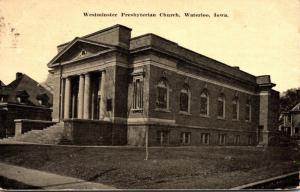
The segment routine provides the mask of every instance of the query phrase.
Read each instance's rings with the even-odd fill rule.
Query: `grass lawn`
[[[95,182],[98,182],[120,188],[137,188],[141,189],[150,188],[190,188],[230,188],[298,170],[300,156],[300,152],[292,150],[288,148],[267,148],[267,149],[252,147],[195,147],[149,148],[149,160],[144,160],[145,156],[145,152],[144,148],[130,147],[77,147],[55,146],[21,145],[0,145],[0,161],[21,166],[79,178]]]

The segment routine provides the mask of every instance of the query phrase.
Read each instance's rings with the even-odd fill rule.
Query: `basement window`
[[[226,143],[226,134],[219,134],[219,139],[218,137],[219,141],[219,145],[225,145]]]
[[[169,143],[169,131],[157,131],[157,143],[161,145],[165,145]]]
[[[185,145],[189,145],[191,141],[191,133],[189,132],[182,132],[181,135],[181,144]]]
[[[201,136],[201,143],[204,144],[208,145],[210,141],[210,134],[208,133],[202,133]]]
[[[240,144],[240,135],[235,135],[234,138],[234,144],[236,145]]]

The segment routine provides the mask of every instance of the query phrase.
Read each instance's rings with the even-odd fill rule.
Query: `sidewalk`
[[[27,185],[33,186],[44,189],[116,189],[113,187],[109,186],[98,183],[88,182],[80,179],[64,176],[36,170],[26,168],[7,164],[3,163],[0,163],[0,176],[23,183]]]

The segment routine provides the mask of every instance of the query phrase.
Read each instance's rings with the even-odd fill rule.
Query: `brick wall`
[[[64,138],[73,144],[82,145],[122,145],[126,144],[127,133],[127,129],[126,125],[122,124],[112,124],[111,122],[91,120],[67,119],[69,120],[64,120]]]
[[[162,76],[164,69],[163,69],[151,65],[150,99],[149,103],[150,107],[149,116],[151,118],[175,119],[177,124],[194,125],[208,127],[238,129],[256,131],[258,124],[258,115],[254,112],[259,110],[257,104],[258,100],[257,96],[233,90],[209,83],[180,75],[170,71],[167,71],[167,79],[171,89],[170,98],[170,112],[161,112],[156,110],[156,85]],[[187,78],[191,93],[190,114],[186,115],[179,113],[179,100],[180,92]],[[200,117],[200,95],[204,88],[208,89],[209,99],[209,117]],[[225,119],[217,119],[217,98],[223,92],[225,96],[225,103],[226,107],[225,111]],[[239,121],[232,120],[232,101],[237,94],[239,101]],[[251,122],[245,122],[245,110],[246,102],[249,97],[251,98],[252,112],[252,117]]]

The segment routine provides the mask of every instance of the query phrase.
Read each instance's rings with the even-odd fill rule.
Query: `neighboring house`
[[[51,115],[52,98],[52,94],[33,79],[26,75],[21,73],[16,73],[16,79],[6,86],[4,85],[0,87],[0,137],[6,137],[14,135],[15,128],[14,119],[22,119],[45,120],[52,120]]]
[[[54,94],[53,121],[63,121],[68,138],[74,143],[89,144],[119,144],[142,145],[146,142],[150,145],[255,145],[259,144],[266,145],[270,143],[278,127],[278,112],[279,94],[271,88],[275,86],[271,81],[270,76],[255,76],[245,72],[236,67],[229,66],[180,46],[176,43],[153,34],[147,34],[132,38],[130,28],[120,25],[116,25],[81,37],[77,37],[71,41],[58,46],[58,54],[47,64],[53,74],[53,88]]]
[[[292,136],[300,136],[300,102],[299,102],[288,111],[282,113],[280,117],[280,122],[279,131],[280,131],[285,134]]]
[[[0,90],[2,86],[3,88],[5,85],[0,79]]]

